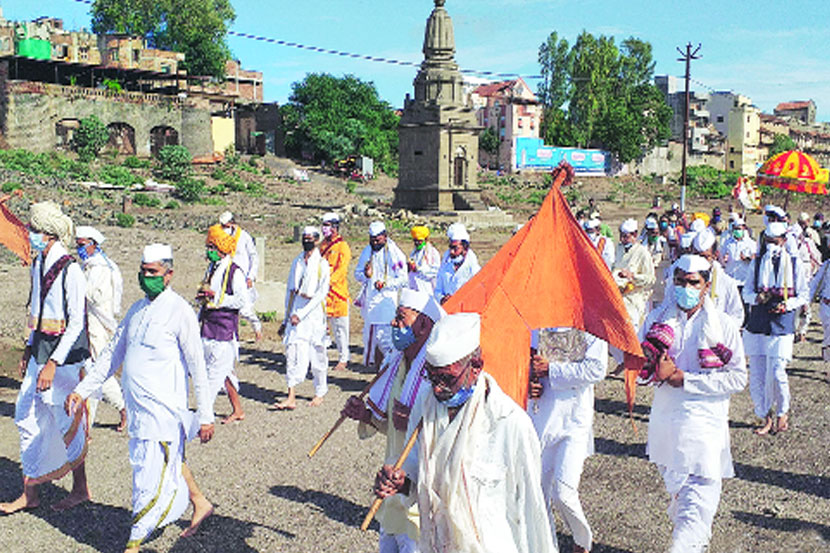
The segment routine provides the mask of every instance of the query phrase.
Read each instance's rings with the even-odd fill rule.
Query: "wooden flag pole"
[[[419,422],[418,426],[414,429],[401,454],[393,467],[393,471],[399,470],[405,461],[415,444],[422,427],[422,422]],[[383,500],[382,498],[376,498],[372,504],[361,526],[361,531],[366,531],[368,528]]]
[[[313,457],[316,453],[333,433],[338,429],[341,424],[345,421],[347,417],[341,414],[341,415],[331,428],[326,432],[308,453],[308,458]],[[362,401],[368,393],[372,387],[385,372],[388,368],[388,364],[387,367],[380,371],[367,385],[357,398]]]

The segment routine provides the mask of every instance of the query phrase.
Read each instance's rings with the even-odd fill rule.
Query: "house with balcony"
[[[805,101],[795,101],[779,103],[774,110],[774,115],[783,118],[792,118],[801,122],[806,125],[814,125],[816,116],[816,104],[811,100]]]

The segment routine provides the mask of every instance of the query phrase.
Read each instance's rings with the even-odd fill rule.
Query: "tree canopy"
[[[235,12],[229,0],[94,0],[91,10],[93,32],[104,34],[109,33],[126,34],[144,37],[150,46],[161,49],[183,52],[186,58],[181,66],[193,75],[207,75],[222,79],[225,75],[225,64],[232,56],[225,39],[229,27],[235,19]]]
[[[373,83],[363,81],[351,75],[338,78],[328,74],[311,73],[303,81],[294,83],[289,102],[280,108],[286,133],[286,148],[289,154],[295,156],[309,155],[317,160],[334,161],[352,154],[364,155],[373,158],[377,167],[387,173],[395,173],[397,169],[398,136],[397,131],[399,118],[389,104],[381,100]]]
[[[642,156],[649,150],[670,137],[671,108],[667,105],[663,96],[652,82],[654,63],[650,44],[634,37],[624,40],[618,48],[613,37],[596,36],[584,31],[580,34],[572,47],[554,31],[540,47],[538,58],[543,79],[538,91],[544,110],[541,134],[546,143],[561,146],[576,146],[606,149],[616,155],[621,162],[626,163]]]
[[[791,150],[797,150],[798,147],[795,141],[787,135],[781,134],[775,134],[773,138],[773,143],[769,150],[769,156],[770,158],[780,153]]]

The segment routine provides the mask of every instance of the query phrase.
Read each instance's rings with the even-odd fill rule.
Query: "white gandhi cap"
[[[459,222],[457,222],[450,225],[447,230],[447,236],[449,240],[454,241],[470,241],[470,236],[464,224]]]
[[[173,259],[172,249],[170,245],[156,243],[145,246],[142,256],[142,263],[149,263],[160,262],[164,260]]]
[[[435,324],[425,346],[426,350],[425,357],[427,362],[434,367],[445,367],[465,357],[475,351],[480,346],[480,332],[481,322],[480,315],[476,313],[456,313],[442,318]]]
[[[103,234],[92,226],[77,226],[76,229],[76,238],[83,239],[90,239],[94,241],[98,245],[102,244],[106,240]]]
[[[315,235],[319,237],[320,235],[320,231],[317,227],[311,226],[305,226],[303,230],[303,235],[315,236]]]
[[[711,263],[702,256],[691,254],[687,254],[680,257],[675,264],[675,268],[688,273],[707,271],[711,268]]]
[[[624,220],[620,226],[620,231],[627,234],[636,233],[637,231],[637,223],[635,219],[630,218],[625,220]]]
[[[433,295],[422,291],[417,291],[409,288],[405,288],[401,290],[399,306],[415,310],[427,316],[435,322],[436,322],[447,314],[436,300]]]
[[[327,212],[329,213],[325,213],[322,217],[322,222],[325,223],[338,223],[340,222],[340,218],[338,214],[333,212]]]
[[[233,214],[229,211],[224,211],[219,217],[219,223],[222,225],[226,225],[229,223],[233,220]]]
[[[694,249],[698,252],[702,252],[710,250],[715,243],[716,239],[714,233],[709,228],[697,233],[693,241]]]
[[[373,237],[381,234],[386,232],[386,228],[385,224],[381,221],[373,221],[369,226],[369,235]]]

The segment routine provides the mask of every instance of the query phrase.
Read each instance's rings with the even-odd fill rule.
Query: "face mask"
[[[216,250],[210,249],[206,251],[206,256],[208,260],[215,263],[221,261],[221,256]]]
[[[475,389],[474,385],[468,388],[460,388],[453,396],[446,400],[441,401],[439,402],[448,408],[456,408],[462,406],[473,394]]]
[[[782,250],[781,246],[778,245],[778,244],[771,243],[767,244],[767,251],[774,256],[776,256],[780,254]]]
[[[664,230],[668,228],[668,223],[664,221],[663,221],[659,223],[659,225],[661,230]]]
[[[32,250],[39,254],[47,248],[48,242],[44,237],[43,233],[39,233],[29,232],[29,236],[30,244]]]
[[[376,243],[371,243],[370,245],[371,249],[375,252],[380,251],[384,246],[384,244]]]
[[[82,261],[85,261],[100,250],[96,247],[94,251],[93,249],[93,254],[89,254],[87,251],[86,246],[77,246],[77,253],[79,257]]]
[[[464,255],[462,254],[458,254],[460,255],[452,255],[451,254],[450,259],[454,265],[458,265],[462,264],[464,260]]]
[[[733,230],[733,234],[734,238],[739,239],[741,239],[743,236],[743,230],[739,229],[735,229],[737,230]]]
[[[403,351],[416,342],[416,337],[411,327],[406,327],[402,328],[396,327],[392,327],[392,341],[395,348],[399,351]]]
[[[332,227],[328,226],[323,226],[322,229],[322,234],[325,238],[329,238],[334,234],[334,230]]]
[[[426,243],[425,241],[416,245],[415,248],[416,251],[420,251],[424,249],[426,245]]]
[[[674,288],[676,304],[682,309],[688,310],[693,308],[698,305],[700,298],[700,290],[696,288],[675,285]]]
[[[624,245],[623,243],[624,250],[627,251],[633,246],[633,243],[625,243]]]
[[[819,221],[814,221],[812,226],[817,229],[821,228],[821,222]]]
[[[140,287],[150,300],[154,300],[165,289],[164,276],[146,276],[142,273],[137,274]]]
[[[223,229],[226,233],[227,234],[232,236],[234,233],[234,228],[231,226],[227,226],[229,227],[223,227]]]
[[[304,251],[308,252],[314,249],[315,245],[316,244],[312,241],[304,241],[303,240],[302,245]]]
[[[654,235],[648,235],[648,240],[649,244],[653,244],[657,242],[658,236]]]

